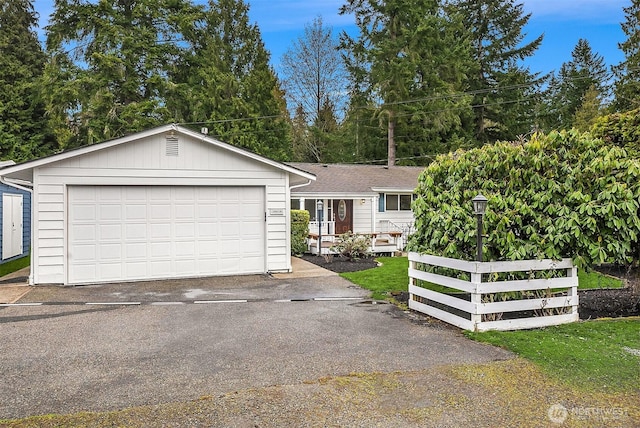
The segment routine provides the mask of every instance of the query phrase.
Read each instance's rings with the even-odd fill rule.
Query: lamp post
[[[481,193],[472,199],[474,211],[477,219],[477,259],[478,263],[483,261],[482,241],[483,215],[485,214],[488,201]]]
[[[322,246],[321,242],[322,238],[322,231],[323,209],[323,202],[322,200],[318,200],[316,206],[317,210],[318,230],[318,256],[321,256]]]

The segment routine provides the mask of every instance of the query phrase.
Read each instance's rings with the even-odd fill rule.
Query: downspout
[[[29,285],[33,285],[33,256],[34,240],[33,225],[34,227],[33,216],[34,211],[33,208],[33,189],[20,184],[9,181],[4,177],[0,175],[0,183],[23,190],[29,192],[31,195],[31,207],[30,214],[31,218],[30,233],[30,268],[28,281]],[[30,184],[33,185],[33,183],[21,180],[17,180],[21,183],[26,185]]]
[[[296,188],[302,187],[310,185],[313,180],[310,179],[309,178],[307,183],[305,183],[297,185],[289,186],[290,190]]]

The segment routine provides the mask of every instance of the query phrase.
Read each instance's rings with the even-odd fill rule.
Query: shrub
[[[350,259],[357,259],[370,256],[369,249],[372,240],[369,237],[361,235],[356,235],[349,231],[343,234],[339,235],[337,243],[331,247],[331,250],[337,252],[341,255]]]
[[[626,112],[620,113],[614,113],[598,118],[591,129],[592,134],[596,137],[601,139],[608,144],[620,146],[637,153],[640,148],[640,108]]]
[[[291,210],[291,251],[293,255],[302,255],[307,249],[307,239],[309,232],[309,228],[310,214],[305,210]]]
[[[490,200],[484,222],[485,239],[484,260],[512,260],[571,257],[577,266],[584,267],[605,263],[630,263],[637,260],[640,229],[639,205],[640,195],[640,161],[629,155],[624,148],[605,144],[600,140],[574,130],[533,136],[529,142],[510,143],[504,142],[468,151],[460,151],[438,157],[421,175],[413,208],[416,219],[416,231],[410,239],[408,248],[413,251],[470,260],[474,260],[476,225],[471,200],[477,193],[482,193]]]

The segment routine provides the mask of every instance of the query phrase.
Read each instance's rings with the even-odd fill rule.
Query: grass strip
[[[389,298],[389,293],[407,291],[409,279],[408,276],[408,257],[381,257],[376,259],[381,263],[381,266],[375,268],[362,271],[341,273],[341,276],[358,285],[368,290],[372,291],[372,298],[382,300]]]
[[[584,389],[593,389],[605,392],[640,390],[640,356],[636,355],[640,350],[640,318],[634,318],[585,321],[532,330],[496,332],[464,332],[469,338],[505,348],[537,364],[550,375]]]
[[[579,270],[578,273],[579,285],[579,289],[591,289],[614,288],[621,288],[624,286],[624,282],[620,279],[594,271],[590,272],[586,272]]]
[[[0,276],[3,276],[12,273],[30,265],[30,257],[28,254],[27,256],[4,263],[0,265]]]

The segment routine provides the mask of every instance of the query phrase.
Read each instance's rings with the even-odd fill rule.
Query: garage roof
[[[315,174],[270,159],[215,139],[175,124],[169,124],[115,139],[70,150],[4,168],[0,171],[1,177],[28,183],[33,182],[33,170],[38,167],[79,156],[135,141],[147,137],[172,131],[176,133],[185,135],[208,143],[218,148],[232,152],[244,157],[266,164],[286,172],[292,174],[291,184],[293,185],[315,180]]]

